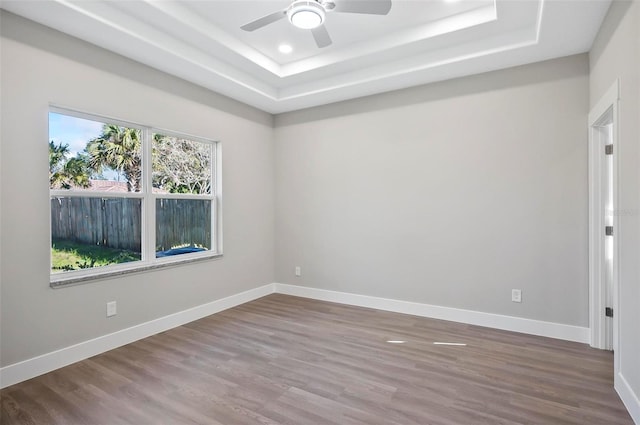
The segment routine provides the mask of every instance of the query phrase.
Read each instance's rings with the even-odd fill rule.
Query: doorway
[[[591,347],[614,351],[614,366],[617,372],[618,361],[615,354],[618,342],[617,334],[618,298],[618,244],[619,226],[617,202],[617,166],[619,154],[617,139],[618,130],[617,115],[619,92],[617,81],[589,114],[589,266],[590,300],[590,317]]]

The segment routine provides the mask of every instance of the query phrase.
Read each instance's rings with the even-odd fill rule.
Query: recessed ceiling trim
[[[329,83],[322,81],[311,83],[320,88],[311,88],[307,86],[299,86],[293,87],[280,91],[277,98],[280,101],[290,100],[326,92],[338,90],[357,85],[371,83],[377,81],[402,77],[440,67],[483,57],[488,57],[506,52],[536,45],[538,41],[537,36],[530,31],[521,31],[522,40],[511,44],[505,45],[501,44],[497,47],[488,48],[484,50],[474,50],[470,53],[461,54],[457,56],[448,56],[444,59],[438,60],[426,61],[421,57],[416,58],[409,63],[406,60],[403,67],[398,67],[393,70],[386,72],[371,70],[358,71],[358,76],[346,76],[351,78],[341,79],[332,79],[335,83]]]
[[[449,17],[441,19],[366,42],[362,42],[328,53],[317,55],[311,58],[280,65],[246,44],[231,36],[181,5],[167,1],[142,0],[150,6],[162,12],[169,18],[177,21],[202,34],[211,42],[219,45],[236,54],[240,55],[279,78],[285,78],[348,60],[353,60],[359,57],[375,54],[400,46],[487,23],[497,20],[497,8],[495,0],[491,5],[483,6]]]
[[[167,18],[172,19],[180,23],[201,34],[211,42],[222,46],[234,54],[238,54],[269,72],[277,76],[281,73],[281,66],[271,59],[250,46],[229,35],[221,29],[205,20],[185,7],[179,4],[168,1],[164,1],[142,0],[151,7],[165,14]]]
[[[116,10],[112,9],[116,19],[107,19],[89,10],[87,6],[102,4],[98,2],[83,2],[84,9],[67,0],[51,0],[52,3],[57,3],[95,22],[115,30],[115,34],[124,35],[162,52],[170,55],[173,59],[177,59],[215,75],[230,83],[237,85],[273,100],[277,100],[276,91],[262,82],[238,71],[202,52],[175,39],[163,39],[162,34],[156,34],[152,37],[133,31],[118,23],[125,20],[125,16],[119,16]],[[161,63],[154,65],[160,69],[169,67]],[[138,24],[137,28],[141,29],[145,27]],[[128,42],[123,48],[127,48]],[[153,30],[147,29],[148,33]]]
[[[376,54],[401,46],[479,25],[488,23],[498,19],[495,4],[467,12],[425,24],[418,27],[411,28],[369,41],[357,43],[331,53],[317,56],[284,65],[280,69],[279,76],[283,78],[299,74],[347,60],[353,60],[364,56]]]
[[[281,54],[269,57],[249,43],[224,29],[196,13],[204,4],[194,0],[169,1],[131,0],[127,2],[51,0],[33,2],[18,0],[3,0],[0,7],[194,83],[272,113],[279,113],[436,81],[588,51],[610,4],[610,0],[545,1],[541,0],[493,0],[493,9],[483,0],[482,7],[451,9],[462,13],[443,15],[443,9],[429,15],[443,18],[404,27],[396,19],[393,33],[376,32],[371,40],[338,43],[315,55],[290,62]],[[222,3],[238,19],[245,21],[244,2],[218,0],[207,5],[209,16]],[[256,4],[267,9],[273,6],[264,4],[271,1],[286,7],[288,0],[262,0]],[[276,53],[278,44],[292,41],[279,36],[270,43]],[[417,7],[414,2],[406,1],[403,7]],[[394,7],[402,7],[402,0],[394,0]],[[412,16],[406,8],[402,19]],[[350,21],[327,21],[327,25]],[[272,36],[279,29],[272,25]],[[377,25],[384,25],[385,20],[377,20]],[[394,20],[392,12],[386,19]]]

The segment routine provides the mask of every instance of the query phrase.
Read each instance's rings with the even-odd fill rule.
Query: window
[[[194,137],[52,107],[49,114],[49,171],[51,218],[51,281],[54,286],[105,275],[155,267],[165,264],[220,255],[218,218],[219,202],[218,171],[219,143]]]

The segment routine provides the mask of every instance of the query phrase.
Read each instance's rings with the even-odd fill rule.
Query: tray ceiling
[[[252,32],[242,31],[240,26],[269,13],[286,9],[290,0],[181,0],[78,1],[62,0],[30,1],[3,0],[2,8],[202,86],[272,113],[284,112],[426,83],[564,56],[588,51],[610,4],[610,0],[394,0],[389,15],[373,15],[327,12],[325,26],[333,41],[330,46],[318,49],[309,30],[298,29],[283,19]],[[291,53],[281,53],[279,47],[285,43],[291,47]]]

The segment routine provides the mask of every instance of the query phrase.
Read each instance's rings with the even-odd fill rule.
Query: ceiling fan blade
[[[392,5],[392,0],[335,0],[335,8],[332,10],[336,12],[349,13],[372,14],[379,15],[384,15],[388,14]]]
[[[282,10],[262,17],[246,24],[240,27],[243,30],[250,32],[263,27],[286,17],[286,10]]]
[[[317,45],[320,48],[326,47],[332,44],[332,41],[326,28],[323,24],[320,26],[315,28],[311,30],[312,34]]]

